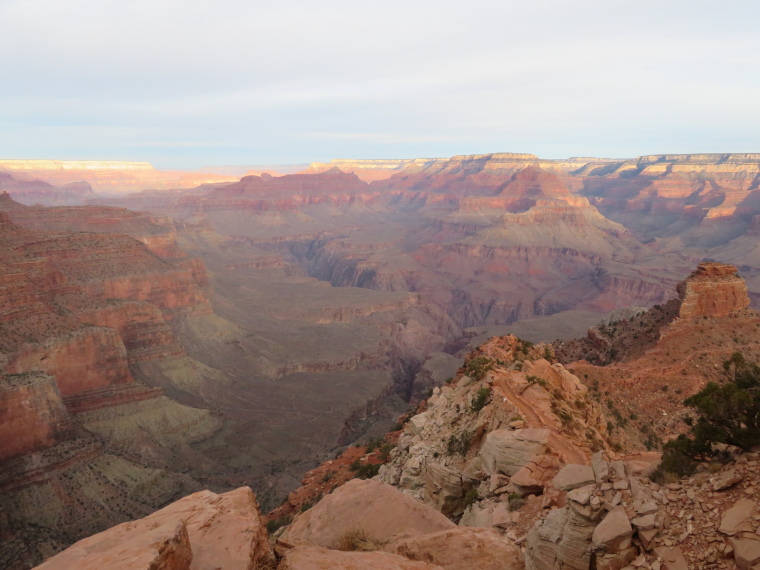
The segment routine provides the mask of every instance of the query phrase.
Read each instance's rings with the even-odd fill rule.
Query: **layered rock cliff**
[[[749,305],[750,301],[748,296],[746,283],[737,274],[737,269],[733,266],[713,262],[711,263],[702,263],[686,280],[679,284],[678,289],[680,302],[679,317],[684,318],[704,316],[720,317],[746,309]]]

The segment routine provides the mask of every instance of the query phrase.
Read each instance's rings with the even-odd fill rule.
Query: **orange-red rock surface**
[[[212,568],[222,568],[226,570],[248,570],[265,566],[273,561],[273,555],[255,497],[248,486],[219,495],[206,490],[192,494],[140,520],[125,523],[80,541],[36,568],[43,570],[73,569],[176,570],[204,570]]]
[[[115,209],[79,208],[33,208],[20,205],[2,193],[0,203],[0,368],[8,376],[1,404],[9,410],[16,407],[23,396],[26,403],[21,409],[0,416],[0,428],[19,437],[1,438],[0,455],[8,457],[51,445],[67,420],[66,408],[78,412],[160,396],[162,392],[135,385],[128,363],[185,355],[167,322],[177,312],[210,312],[202,286],[206,284],[203,265],[180,257],[172,234],[146,217]],[[121,233],[88,233],[80,230],[103,227],[118,231],[130,230],[145,237],[162,236],[152,252],[147,245]],[[29,373],[45,373],[54,379],[54,387],[37,377],[33,384],[18,383]],[[155,253],[164,253],[167,259],[158,258]]]
[[[234,177],[221,175],[192,172],[158,171],[148,162],[100,161],[23,160],[0,159],[0,171],[8,172],[16,178],[36,179],[57,186],[83,182],[89,183],[96,192],[111,193],[133,192],[148,189],[190,188],[206,183],[233,181]]]
[[[684,281],[678,287],[680,302],[679,316],[683,318],[706,316],[720,317],[746,309],[750,303],[745,282],[737,274],[737,269],[733,266],[712,262],[702,264]]]
[[[72,427],[70,418],[62,399],[60,391],[54,378],[39,372],[29,372],[13,376],[0,375],[0,462],[41,448],[54,445],[69,433]]]

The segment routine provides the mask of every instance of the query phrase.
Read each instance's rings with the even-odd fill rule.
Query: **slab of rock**
[[[261,518],[255,496],[249,487],[242,487],[235,490],[219,495],[207,490],[195,493],[177,501],[143,519],[148,522],[161,524],[172,521],[182,520],[186,523],[193,555],[192,569],[204,570],[208,568],[222,567],[226,570],[247,570],[251,565],[255,566],[274,560],[266,527]]]
[[[525,567],[519,547],[493,530],[463,527],[459,527],[455,529],[429,534],[400,535],[385,547],[386,551],[401,555],[412,560],[423,561],[438,565],[446,570],[521,570]]]
[[[433,505],[446,516],[456,517],[462,514],[465,508],[464,498],[467,491],[475,484],[474,480],[466,476],[461,472],[453,468],[434,461],[427,461],[424,471],[425,495],[426,502]]]
[[[604,511],[582,506],[568,500],[568,506],[553,510],[529,531],[525,544],[525,562],[527,570],[561,569],[566,570],[589,570],[591,562],[591,549],[592,535],[600,517]],[[567,494],[579,493],[579,489]]]
[[[172,570],[189,570],[193,558],[186,526],[182,521],[167,522],[162,525],[147,524],[142,520],[122,524],[82,540],[38,566],[36,570]]]
[[[201,491],[185,497],[142,519],[117,526],[79,542],[49,560],[40,567],[46,570],[61,568],[101,569],[105,568],[137,570],[144,568],[154,570],[203,570],[222,567],[226,570],[247,570],[253,566],[269,563],[274,560],[268,536],[253,493],[249,487],[244,487],[219,495],[209,491]],[[66,560],[78,560],[76,565]]]
[[[644,531],[652,529],[655,527],[655,514],[650,514],[635,518],[629,522],[640,531],[644,530]]]
[[[609,478],[609,465],[606,460],[604,451],[598,451],[592,457],[592,467],[596,482],[601,483],[606,482]]]
[[[539,455],[534,457],[511,478],[511,483],[517,487],[517,492],[523,495],[535,492],[540,492],[557,472],[559,465],[559,461],[555,456],[545,455]]]
[[[522,429],[518,430],[500,429],[488,433],[479,454],[482,459],[484,472],[489,476],[495,473],[500,473],[513,476],[535,456],[544,454],[547,446],[550,430],[546,429]]]
[[[734,504],[734,506],[726,511],[723,516],[718,531],[727,535],[734,535],[739,529],[740,525],[748,519],[752,513],[755,507],[754,501],[747,499],[741,499]]]
[[[609,553],[621,551],[630,547],[633,530],[630,523],[624,508],[619,506],[610,511],[598,526],[594,530],[592,537],[592,546],[594,550]]]
[[[719,491],[724,490],[734,485],[743,479],[742,475],[737,473],[733,469],[729,469],[719,475],[719,476],[710,480],[714,491]]]
[[[307,546],[301,545],[289,550],[285,554],[277,570],[442,570],[440,566],[417,561],[412,561],[401,556],[385,552],[346,552],[314,546]]]
[[[689,566],[683,554],[682,550],[678,547],[659,547],[654,549],[654,554],[662,559],[661,566],[661,570],[689,570]]]
[[[401,492],[394,487],[376,480],[364,480],[354,479],[339,487],[306,512],[297,515],[282,537],[287,542],[306,541],[328,548],[338,547],[343,534],[361,528],[370,539],[384,542],[399,533],[412,530],[428,533],[456,528],[455,524],[433,508]]]
[[[748,569],[760,562],[760,542],[755,540],[739,538],[730,538],[729,541],[734,550],[734,559],[738,568],[742,570]]]
[[[570,464],[564,466],[557,474],[552,481],[553,486],[562,491],[569,491],[595,483],[596,479],[595,473],[592,466],[584,465]]]

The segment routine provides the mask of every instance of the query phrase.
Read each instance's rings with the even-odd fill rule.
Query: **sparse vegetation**
[[[371,539],[363,528],[357,527],[347,531],[340,537],[338,545],[338,550],[345,551],[371,551],[379,549],[380,545],[377,541]]]
[[[726,379],[722,384],[710,382],[704,390],[686,399],[683,403],[694,410],[697,415],[696,422],[692,422],[689,436],[682,435],[664,446],[663,457],[660,467],[662,471],[684,477],[694,472],[695,467],[694,460],[725,459],[725,454],[716,443],[734,446],[747,450],[760,443],[760,365],[747,362],[743,355],[737,352],[723,364]]]
[[[447,449],[448,455],[453,455],[458,454],[465,455],[469,449],[471,434],[465,430],[458,435],[452,434],[447,442]]]
[[[508,507],[509,511],[515,511],[522,507],[525,501],[522,496],[516,493],[512,493],[508,495]]]
[[[465,506],[468,506],[474,503],[478,500],[478,492],[477,488],[473,487],[468,490],[465,495],[463,501]]]
[[[463,372],[468,376],[474,380],[477,381],[481,380],[485,375],[485,374],[493,368],[493,362],[488,357],[482,356],[477,356],[470,359],[463,368]]]
[[[475,396],[472,400],[470,406],[472,411],[477,413],[487,404],[491,396],[491,389],[487,387],[481,387],[478,391]]]

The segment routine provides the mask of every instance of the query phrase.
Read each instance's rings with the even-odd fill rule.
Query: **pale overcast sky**
[[[422,157],[503,151],[532,152],[548,159],[576,155],[623,156],[665,152],[760,152],[760,5],[759,1],[643,0],[468,0],[303,1],[213,0],[0,0],[0,158],[146,159],[163,168],[224,164],[302,163],[333,158]]]

